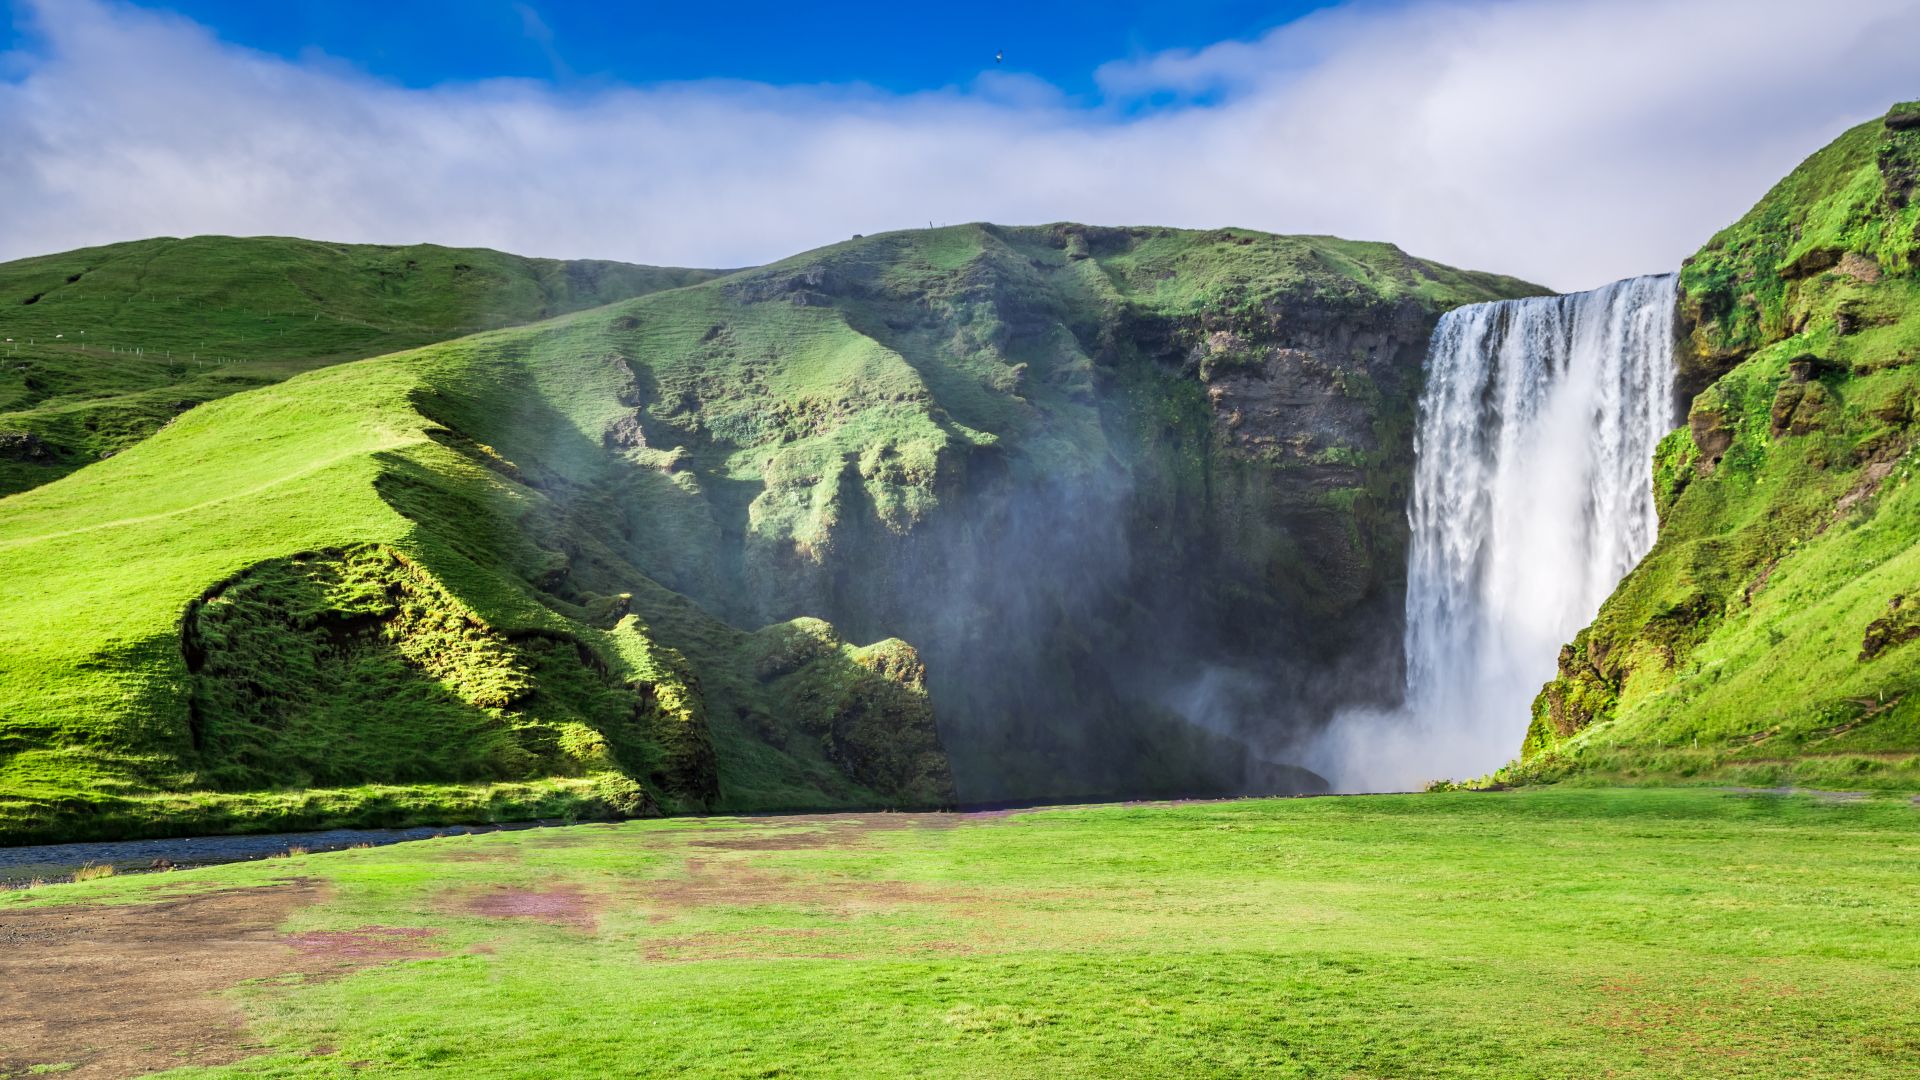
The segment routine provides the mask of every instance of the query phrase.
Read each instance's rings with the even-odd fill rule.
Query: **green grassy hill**
[[[954,798],[947,747],[966,796],[1003,767],[1013,790],[1053,774],[1080,785],[1291,785],[1291,773],[1126,680],[1189,677],[1197,665],[1293,646],[1298,657],[1353,645],[1324,627],[1347,616],[1358,640],[1404,567],[1403,492],[1419,359],[1440,310],[1536,288],[1414,260],[1388,245],[1222,231],[967,226],[859,239],[765,268],[519,327],[321,369],[195,407],[113,456],[0,505],[0,839],[696,809],[933,804]],[[1179,572],[1201,561],[1218,571],[1197,590]],[[340,354],[381,345],[341,330]]]
[[[1920,778],[1920,488],[1913,487],[1920,387],[1920,104],[1907,104],[1848,132],[1785,179],[1739,222],[1712,239],[1682,270],[1682,315],[1691,334],[1683,374],[1693,397],[1686,427],[1667,438],[1654,467],[1664,527],[1654,549],[1561,656],[1559,676],[1540,695],[1518,776],[1688,777],[1855,786],[1913,786]]]
[[[299,239],[206,237],[142,240],[0,264],[0,472],[0,496],[32,487],[126,448],[193,405],[323,365],[385,353],[706,280],[715,272],[588,261],[530,259],[489,250],[332,244]]]

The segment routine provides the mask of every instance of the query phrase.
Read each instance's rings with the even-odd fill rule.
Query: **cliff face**
[[[663,304],[634,305],[631,356],[647,358],[624,429],[635,454],[670,464],[681,486],[642,513],[691,521],[708,543],[636,547],[635,561],[708,607],[746,623],[819,615],[856,638],[897,635],[918,647],[963,799],[1312,788],[1316,779],[1285,764],[1291,740],[1311,733],[1335,705],[1397,685],[1413,409],[1425,344],[1439,312],[1458,304],[1537,289],[1421,263],[1388,246],[1233,232],[1059,226],[1021,229],[975,226],[862,240],[739,277],[713,289],[697,342],[676,339]],[[793,401],[790,386],[859,357],[830,396]],[[793,327],[780,345],[762,337],[768,324]]]
[[[1561,655],[1558,675],[1538,698],[1518,775],[1554,776],[1577,770],[1638,775],[1724,775],[1748,780],[1910,784],[1920,771],[1920,665],[1910,611],[1920,580],[1920,502],[1910,485],[1920,385],[1920,203],[1920,105],[1907,104],[1844,135],[1781,182],[1752,211],[1687,261],[1680,278],[1681,385],[1689,397],[1686,426],[1664,441],[1654,466],[1663,525],[1657,546]]]
[[[1256,233],[973,225],[857,239],[778,264],[550,320],[334,367],[196,408],[116,456],[9,501],[0,539],[0,831],[18,836],[553,814],[895,805],[1074,795],[1313,789],[1318,778],[1288,764],[1290,747],[1357,691],[1398,687],[1405,498],[1418,372],[1432,323],[1448,307],[1539,290],[1412,259],[1391,246]]]

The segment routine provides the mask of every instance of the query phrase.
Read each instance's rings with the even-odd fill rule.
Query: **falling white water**
[[[1446,314],[1433,335],[1417,436],[1405,640],[1408,667],[1405,706],[1392,713],[1347,714],[1336,720],[1311,763],[1343,790],[1406,789],[1433,779],[1482,775],[1517,755],[1537,692],[1555,673],[1558,649],[1592,618],[1607,595],[1652,545],[1658,528],[1650,479],[1655,444],[1672,428],[1674,277],[1664,275],[1624,280],[1592,292],[1474,305]]]

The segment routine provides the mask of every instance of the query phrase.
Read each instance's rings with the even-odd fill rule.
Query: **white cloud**
[[[1417,254],[1575,289],[1672,266],[1814,148],[1896,100],[1920,95],[1908,51],[1920,34],[1920,0],[1852,0],[1819,8],[1793,0],[1600,0],[1362,3],[1317,14],[1260,39],[1106,65],[1098,74],[1107,102],[1088,110],[1034,79],[990,72],[971,86],[905,96],[854,86],[782,88],[715,81],[571,93],[511,80],[413,90],[384,83],[323,58],[292,62],[227,45],[185,19],[96,0],[41,0],[27,50],[0,63],[0,259],[152,234],[277,233],[350,241],[471,243],[527,253],[701,265],[762,262],[855,233],[969,220],[1229,225],[1391,240]]]

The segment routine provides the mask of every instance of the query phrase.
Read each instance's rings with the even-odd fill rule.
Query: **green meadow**
[[[1920,1049],[1920,812],[1911,796],[1561,787],[1503,792],[1078,807],[1000,814],[677,819],[577,825],[46,886],[0,895],[0,930],[24,919],[209,899],[302,896],[256,945],[268,966],[218,994],[245,1018],[225,1043],[177,1051],[178,1077],[409,1076],[454,1066],[465,1077],[634,1076],[1911,1077]],[[18,1027],[0,1031],[0,1075],[89,1068],[83,1048],[57,1061],[21,1058]],[[184,930],[170,947],[184,969],[204,946]]]

